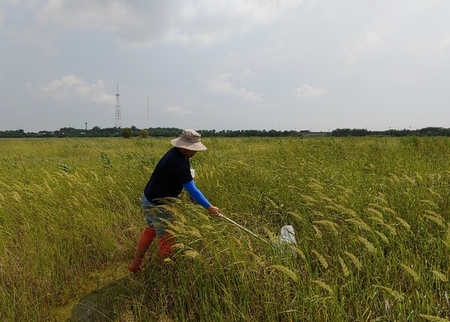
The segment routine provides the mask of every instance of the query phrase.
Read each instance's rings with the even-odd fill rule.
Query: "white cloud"
[[[211,79],[208,85],[208,90],[215,94],[227,94],[231,95],[236,96],[244,100],[251,101],[262,101],[261,94],[256,94],[252,92],[248,92],[245,88],[238,88],[233,85],[229,80],[232,76],[230,72],[225,74],[222,74]]]
[[[247,77],[254,76],[254,75],[250,70],[246,70],[242,72],[241,75],[243,77]]]
[[[256,94],[252,92],[248,92],[243,88],[239,88],[236,93],[238,97],[248,101],[262,101],[260,94]]]
[[[120,43],[138,46],[153,45],[160,42],[174,42],[204,46],[208,46],[228,39],[234,35],[240,35],[251,30],[260,25],[269,25],[281,19],[285,13],[299,6],[303,0],[217,0],[213,1],[209,0],[175,0],[168,2],[151,1],[147,2],[122,0],[110,1],[74,0],[49,0],[37,13],[38,20],[45,24],[50,23],[72,28],[87,29],[97,29],[115,33]]]
[[[296,89],[295,91],[299,97],[310,98],[318,97],[321,96],[327,92],[328,92],[328,90],[321,88],[323,89],[317,89],[313,87],[308,84],[304,84],[304,85]]]
[[[231,94],[235,92],[233,85],[229,82],[226,80],[231,77],[231,73],[225,73],[227,74],[222,74],[213,78],[209,83],[208,90],[209,90],[215,94]]]
[[[81,79],[73,75],[68,75],[59,80],[56,80],[41,88],[44,94],[55,99],[69,99],[73,97],[82,99],[100,104],[113,104],[115,101],[115,96],[106,94],[104,90],[105,88],[104,82],[100,80],[93,84],[88,84]]]
[[[372,32],[368,32],[365,36],[363,40],[359,43],[356,49],[359,51],[374,49],[380,47],[383,43],[382,34],[380,33]]]
[[[187,115],[192,113],[189,111],[187,111],[178,106],[167,106],[166,111],[167,112],[174,114],[181,115]]]
[[[362,55],[364,55],[372,51],[377,50],[383,47],[384,43],[383,35],[381,33],[373,32],[367,32],[362,40],[352,49],[350,49],[350,53],[348,55],[348,63],[352,64],[358,61]]]

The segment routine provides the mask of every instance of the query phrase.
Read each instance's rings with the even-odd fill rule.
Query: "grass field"
[[[66,321],[78,300],[92,292],[119,280],[120,292],[109,292],[108,308],[113,314],[104,317],[108,321],[449,321],[450,225],[449,221],[450,173],[450,140],[446,138],[418,137],[394,138],[372,137],[368,138],[203,138],[207,151],[196,154],[191,164],[196,170],[196,183],[208,199],[229,217],[268,240],[275,240],[283,224],[293,224],[298,244],[293,251],[264,243],[222,219],[208,216],[206,211],[190,203],[184,194],[173,207],[176,217],[173,229],[177,239],[176,251],[171,261],[159,262],[152,244],[142,273],[130,276],[127,271],[138,238],[145,224],[139,202],[143,188],[157,161],[170,146],[169,139],[152,138],[142,139],[0,139],[0,321]]]

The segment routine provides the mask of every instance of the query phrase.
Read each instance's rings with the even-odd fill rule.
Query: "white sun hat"
[[[207,149],[201,142],[201,135],[196,131],[192,129],[186,129],[182,132],[181,136],[175,139],[171,140],[171,144],[176,147],[181,148],[182,148],[193,151],[203,151]]]

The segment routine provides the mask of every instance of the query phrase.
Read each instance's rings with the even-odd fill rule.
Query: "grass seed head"
[[[405,270],[412,278],[413,276],[414,281],[418,282],[420,278],[418,274],[409,266],[402,263],[400,263],[400,265],[404,271]]]
[[[347,251],[344,251],[344,252],[350,259],[357,269],[362,269],[362,264],[358,258],[353,254]]]
[[[357,236],[357,239],[362,243],[363,243],[366,248],[370,253],[375,254],[377,253],[377,250],[375,246],[369,241],[365,238],[361,236]]]
[[[326,269],[327,269],[329,265],[324,256],[323,256],[317,251],[313,249],[311,251],[317,258],[322,266]]]
[[[447,276],[444,274],[436,270],[433,270],[432,272],[439,280],[443,282],[447,282],[448,280]]]
[[[281,272],[287,276],[294,281],[297,282],[299,281],[299,278],[297,274],[293,271],[290,269],[284,266],[280,265],[271,265],[270,268],[274,269]]]
[[[340,256],[338,256],[338,259],[340,263],[344,276],[347,277],[350,275],[350,272],[342,257]]]
[[[411,227],[403,218],[399,217],[395,217],[398,221],[400,225],[404,227],[407,231],[411,231]]]
[[[418,316],[428,321],[433,322],[449,322],[450,320],[446,318],[442,318],[437,316],[428,315],[424,314],[419,314]]]
[[[320,287],[328,292],[330,296],[333,296],[334,293],[331,287],[332,286],[330,286],[324,282],[320,280],[313,280],[312,282],[316,284]]]

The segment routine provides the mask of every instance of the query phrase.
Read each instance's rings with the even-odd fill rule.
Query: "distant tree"
[[[131,129],[132,128],[127,128],[129,127],[125,128],[122,131],[122,136],[125,138],[129,139],[129,138],[133,137],[133,133]]]
[[[149,135],[148,131],[144,129],[142,129],[141,131],[140,129],[139,136],[139,137],[143,138],[147,138]]]
[[[183,129],[175,128],[163,128],[161,127],[142,129],[133,126],[124,129],[115,127],[111,128],[101,128],[95,125],[91,130],[81,129],[77,129],[70,127],[66,127],[53,131],[25,132],[24,129],[0,131],[0,138],[39,137],[44,138],[56,137],[60,138],[67,137],[121,137],[129,138],[138,136],[141,137],[146,137],[145,130],[150,137],[178,137]],[[399,130],[391,129],[384,131],[369,131],[366,129],[354,129],[346,128],[333,130],[329,135],[338,137],[380,136],[402,137],[407,136],[443,136],[450,137],[450,128],[434,127],[428,127],[415,130],[407,129]],[[310,130],[293,131],[257,130],[197,130],[205,137],[300,137],[311,132]]]
[[[339,137],[346,137],[351,136],[351,129],[347,128],[343,128],[345,129],[337,129],[332,131],[332,136]]]

